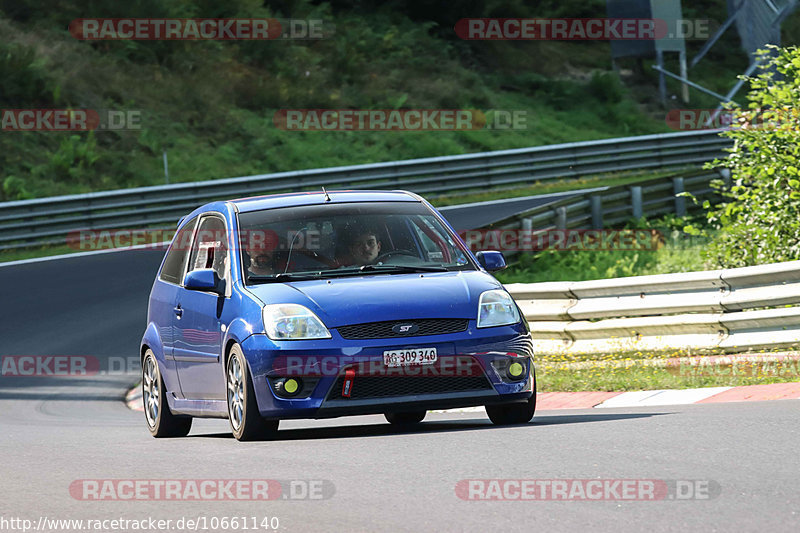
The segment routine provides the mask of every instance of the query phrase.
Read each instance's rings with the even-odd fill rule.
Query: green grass
[[[527,186],[508,188],[494,188],[488,191],[455,193],[446,195],[428,195],[427,197],[434,206],[438,207],[509,198],[548,194],[580,189],[606,186],[611,187],[630,184],[676,174],[678,169],[671,170],[601,174],[566,180],[540,181]]]
[[[653,389],[678,389],[723,386],[737,386],[800,381],[800,361],[739,361],[729,364],[701,366],[694,366],[689,362],[696,359],[686,352],[678,350],[671,354],[652,354],[554,355],[544,354],[536,358],[538,387],[542,391],[623,391]],[[671,358],[680,360],[666,361]]]
[[[22,260],[45,257],[65,254],[76,253],[80,251],[66,245],[60,246],[48,246],[36,247],[14,250],[5,250],[0,253],[0,263]]]
[[[687,246],[678,241],[666,245],[656,250],[595,251],[591,250],[549,250],[532,254],[520,254],[507,270],[494,274],[503,283],[532,283],[550,281],[578,281],[643,275],[688,272],[703,270],[707,267],[700,254],[702,246],[694,242]]]
[[[95,235],[95,239],[83,245],[79,242],[61,245],[53,245],[33,246],[25,248],[4,250],[0,252],[0,263],[22,260],[49,257],[53,256],[120,248],[124,248],[132,245],[157,247],[161,242],[170,240],[174,234],[174,227],[166,227],[162,225],[154,225],[150,224],[141,226],[136,230],[143,230],[148,229],[153,231],[147,235],[142,234],[137,237],[135,242],[126,241],[116,242],[111,234],[115,230],[111,230],[105,235],[101,234]]]
[[[546,364],[537,363],[537,376],[539,392],[564,391],[622,391],[668,389],[754,385],[800,381],[800,377],[795,372],[784,375],[716,375],[702,376],[682,375],[673,369],[644,366],[624,368],[606,368],[601,366],[588,369],[573,369],[550,367]]]
[[[7,250],[0,252],[0,263],[22,260],[41,258],[78,253],[96,251],[92,249],[85,250],[66,245],[59,245],[57,246],[43,246],[12,250]],[[96,249],[101,250],[115,249],[115,247],[105,247]]]

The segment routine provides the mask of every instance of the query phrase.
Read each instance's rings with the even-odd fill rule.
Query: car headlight
[[[318,317],[310,310],[302,305],[294,304],[274,304],[263,306],[263,316],[265,331],[271,340],[293,340],[312,339],[331,338],[331,334]]]
[[[517,324],[520,320],[520,315],[516,306],[510,295],[504,290],[497,289],[484,292],[480,295],[478,315],[477,327],[481,328]]]

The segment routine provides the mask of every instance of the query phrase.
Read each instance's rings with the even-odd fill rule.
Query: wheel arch
[[[140,362],[144,367],[144,357],[148,349],[152,351],[159,367],[160,372],[168,393],[174,393],[180,397],[181,391],[177,376],[176,368],[173,359],[167,359],[161,336],[155,323],[151,322],[148,326],[143,336],[140,346]]]
[[[241,318],[237,318],[228,326],[223,340],[222,361],[223,372],[225,373],[233,344],[238,344],[241,348],[243,342],[252,335],[252,327],[246,321]],[[248,365],[249,367],[250,363],[245,353],[244,354]]]

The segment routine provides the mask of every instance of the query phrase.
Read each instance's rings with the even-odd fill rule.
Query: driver
[[[272,247],[264,246],[253,247],[249,252],[250,263],[248,269],[248,274],[256,276],[267,276],[275,274],[277,270],[274,251]]]
[[[349,235],[347,250],[350,259],[349,264],[361,266],[371,264],[373,264],[380,253],[381,247],[381,242],[375,231],[370,228],[355,228],[353,232]]]

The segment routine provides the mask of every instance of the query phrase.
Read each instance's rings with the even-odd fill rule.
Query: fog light
[[[313,391],[317,385],[320,378],[312,377],[297,378],[277,377],[269,377],[268,382],[277,397],[284,399],[296,399],[307,398]]]
[[[289,379],[284,382],[283,387],[284,391],[288,394],[294,394],[300,389],[300,385],[297,380],[293,379]]]
[[[507,371],[509,376],[514,379],[521,377],[524,371],[524,367],[521,363],[517,362],[512,362],[508,367]]]

